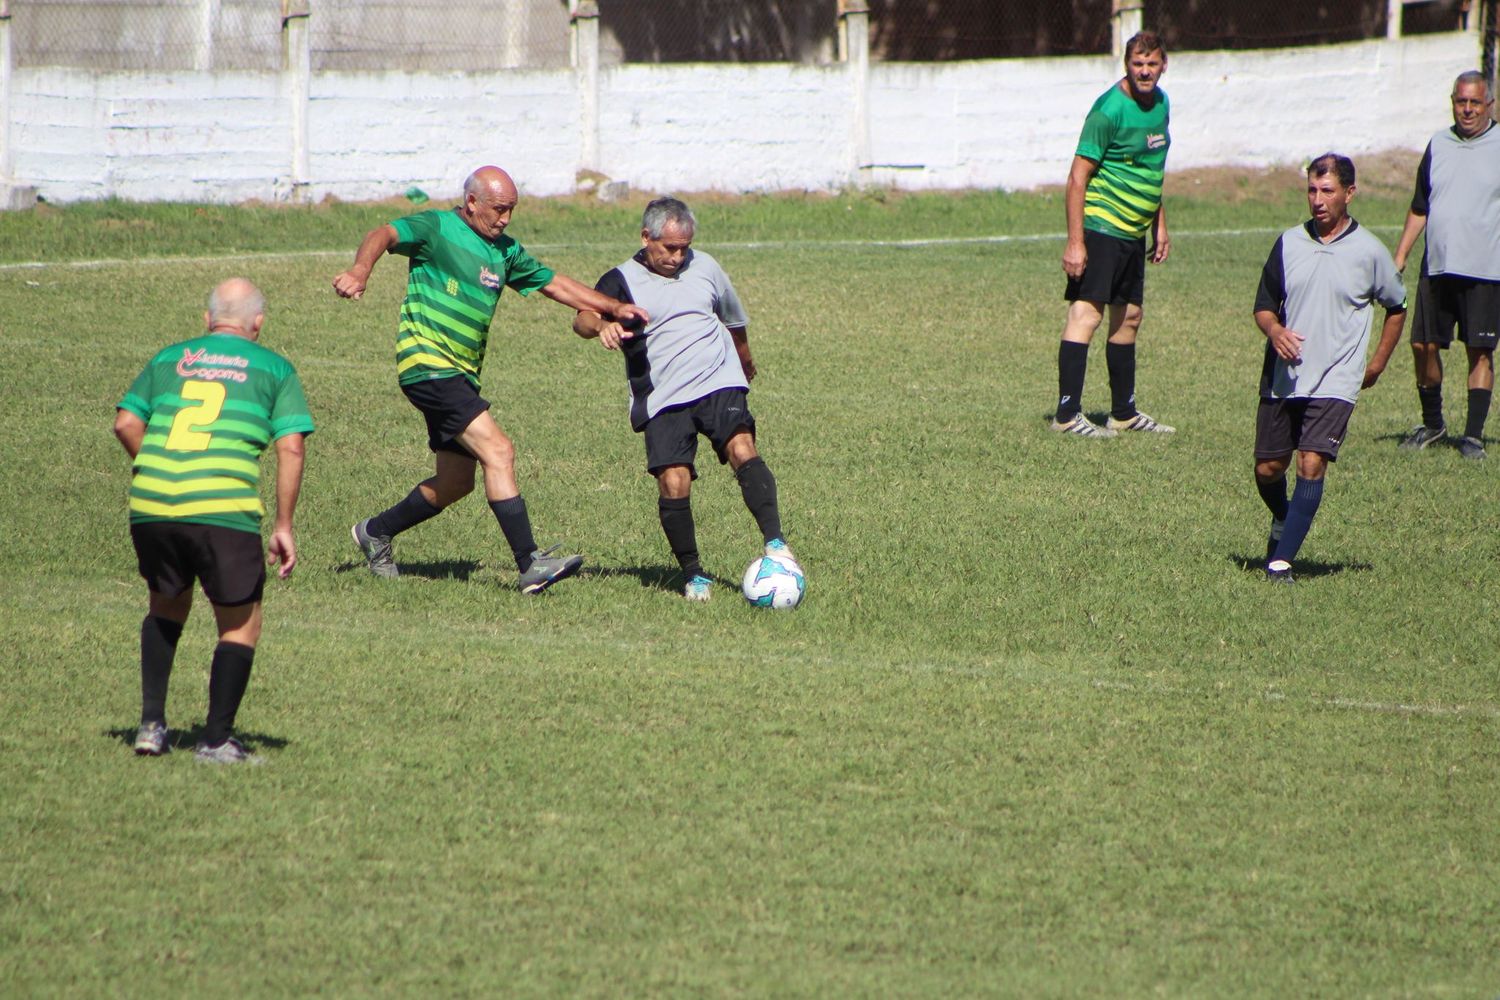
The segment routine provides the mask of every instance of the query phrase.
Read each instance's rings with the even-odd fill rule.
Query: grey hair
[[[674,224],[692,233],[696,231],[696,218],[685,203],[677,199],[668,197],[651,201],[644,211],[642,219],[642,228],[651,239],[660,239],[666,225]]]
[[[1488,80],[1480,70],[1469,70],[1458,75],[1454,82],[1452,96],[1456,96],[1460,86],[1468,84],[1478,84],[1484,86],[1487,97],[1491,95],[1491,89]]]
[[[223,323],[229,323],[248,331],[258,315],[264,314],[266,302],[264,295],[254,284],[243,278],[225,280],[210,293],[207,306],[210,327]]]

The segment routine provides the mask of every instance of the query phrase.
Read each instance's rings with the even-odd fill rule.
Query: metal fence
[[[565,67],[570,62],[569,18],[582,6],[598,9],[602,63],[771,62],[826,64],[837,61],[840,10],[868,9],[870,56],[875,61],[941,61],[1107,53],[1112,47],[1112,14],[1119,5],[1141,10],[1141,22],[1162,34],[1170,51],[1297,46],[1453,30],[1481,20],[1493,31],[1497,0],[1332,0],[1318,4],[1296,0],[9,0],[14,66],[60,65],[106,70],[273,70],[283,67],[282,23],[287,13],[309,13],[313,71],[487,71]]]

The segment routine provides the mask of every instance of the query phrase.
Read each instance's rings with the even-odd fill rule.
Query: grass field
[[[1496,678],[1496,464],[1395,449],[1417,414],[1407,348],[1362,400],[1291,588],[1265,585],[1258,566],[1268,519],[1251,480],[1252,421],[1263,340],[1249,318],[1259,269],[1276,233],[1305,215],[1295,171],[1269,196],[1173,194],[1174,258],[1150,274],[1139,378],[1141,406],[1180,430],[1172,439],[1065,440],[1047,430],[1061,317],[1061,201],[1046,194],[704,200],[698,242],[725,263],[747,305],[760,376],[750,397],[810,592],[795,613],[756,612],[730,584],[759,544],[731,475],[709,463],[694,493],[704,564],[725,581],[708,606],[682,601],[626,407],[620,359],[574,337],[561,306],[506,296],[492,338],[484,388],[513,438],[539,541],[564,540],[589,556],[585,574],[537,600],[519,597],[500,532],[477,496],[397,540],[403,580],[370,578],[347,536],[350,523],[395,501],[430,468],[418,418],[395,389],[391,345],[404,268],[383,261],[363,302],[339,302],[328,288],[366,229],[403,211],[399,205],[291,209],[99,204],[0,216],[0,330],[8,371],[0,408],[0,512],[0,995],[845,995],[1494,997],[1500,988],[1500,699]],[[231,273],[249,276],[271,297],[265,341],[298,363],[320,430],[311,438],[294,579],[267,587],[267,629],[239,722],[263,767],[207,769],[183,752],[203,717],[212,627],[200,606],[181,643],[168,710],[180,751],[153,761],[129,753],[139,706],[137,635],[146,600],[124,527],[128,461],[109,433],[113,404],[153,350],[197,331],[207,289]],[[549,263],[588,282],[630,252],[639,208],[524,201],[511,231]],[[1355,215],[1394,245],[1402,197],[1356,199]],[[1108,408],[1101,340],[1095,343],[1084,408]],[[1447,419],[1462,425],[1462,381],[1454,372]]]

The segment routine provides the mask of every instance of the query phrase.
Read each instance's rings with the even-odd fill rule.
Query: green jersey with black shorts
[[[392,221],[400,241],[389,251],[410,258],[406,296],[401,307],[397,339],[398,382],[405,386],[428,380],[463,376],[478,390],[490,325],[503,288],[510,287],[523,296],[552,282],[555,273],[531,257],[516,240],[504,235],[492,243],[475,232],[455,210],[431,210]]]
[[[291,361],[241,336],[211,333],[164,348],[147,364],[116,407],[139,416],[147,425],[141,449],[135,459],[128,501],[131,525],[162,521],[211,525],[256,533],[265,511],[259,492],[259,456],[275,440],[293,433],[310,434],[315,430],[300,381]]]
[[[1086,189],[1083,228],[1123,239],[1142,239],[1149,233],[1161,205],[1165,163],[1170,144],[1170,106],[1166,91],[1155,89],[1152,107],[1144,109],[1116,83],[1095,101],[1086,118],[1075,154],[1099,164]]]

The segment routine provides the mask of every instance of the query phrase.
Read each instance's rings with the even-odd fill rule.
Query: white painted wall
[[[599,161],[608,177],[651,191],[837,189],[857,180],[906,188],[1025,187],[1062,182],[1086,108],[1121,72],[1112,57],[1077,57],[936,64],[873,64],[868,76],[870,167],[851,178],[851,119],[856,89],[849,68],[764,65],[619,66],[599,74]],[[114,196],[131,199],[231,201],[286,197],[291,170],[291,111],[281,76],[256,73],[97,73],[60,69],[15,69],[10,104],[12,179],[57,202]],[[1352,155],[1391,148],[1419,149],[1448,120],[1447,97],[1453,76],[1479,62],[1475,35],[1451,34],[1284,51],[1183,53],[1172,56],[1164,82],[1173,102],[1171,169],[1222,164],[1262,165],[1297,161],[1330,148]],[[576,74],[565,70],[468,75],[319,73],[310,82],[308,196],[361,199],[391,196],[414,184],[442,197],[455,193],[468,170],[484,161],[505,165],[531,195],[572,192],[584,142]]]

